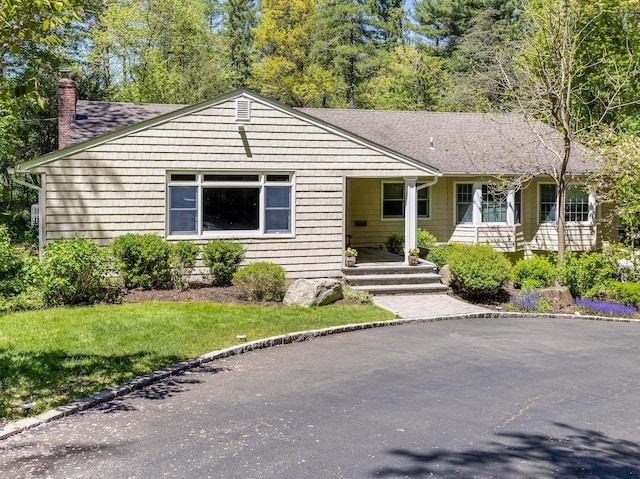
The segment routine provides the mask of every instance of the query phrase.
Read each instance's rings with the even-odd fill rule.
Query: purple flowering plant
[[[612,301],[598,301],[588,298],[575,298],[574,304],[579,307],[593,313],[598,313],[610,316],[623,317],[633,317],[638,311],[638,309],[632,305],[624,304]]]
[[[533,288],[526,288],[515,294],[510,297],[510,304],[519,310],[526,311],[547,311],[551,309],[551,307],[548,302],[543,299]]]

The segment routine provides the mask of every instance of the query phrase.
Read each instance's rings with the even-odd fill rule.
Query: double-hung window
[[[479,183],[456,183],[455,190],[455,224],[472,224],[476,225],[487,224],[511,224],[516,225],[520,223],[521,209],[521,190],[507,189],[499,185],[485,184]]]
[[[565,221],[583,223],[589,222],[590,203],[588,192],[579,186],[575,185],[570,185],[566,187],[565,196]],[[539,207],[540,223],[554,223],[557,219],[557,209],[558,205],[557,190],[557,185],[553,184],[540,184],[540,200]]]
[[[507,197],[501,189],[494,185],[488,185],[484,184],[482,187],[482,223],[507,223]]]
[[[292,189],[293,175],[289,173],[273,173],[185,172],[169,173],[168,182],[168,227],[169,235],[215,236],[227,233],[250,234],[271,234],[292,233]]]
[[[474,184],[470,183],[460,183],[456,185],[456,224],[473,223]]]
[[[382,215],[384,219],[400,219],[404,218],[405,202],[405,184],[402,182],[383,182]],[[417,191],[417,207],[418,217],[425,219],[430,218],[430,198],[429,187],[425,187]],[[419,182],[416,186],[420,186]]]

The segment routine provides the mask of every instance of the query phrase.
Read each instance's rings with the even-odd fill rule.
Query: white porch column
[[[473,201],[473,225],[478,226],[482,224],[482,184],[478,183],[473,183],[473,194],[474,192]]]
[[[417,210],[417,190],[416,186],[417,178],[405,178],[405,252],[405,263],[408,264],[408,249],[417,247],[417,223],[418,219]]]

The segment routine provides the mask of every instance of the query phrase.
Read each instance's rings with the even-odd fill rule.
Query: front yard
[[[394,319],[393,314],[371,305],[333,305],[309,309],[296,307],[229,305],[207,302],[145,302],[140,304],[100,305],[88,307],[60,308],[0,315],[0,427],[6,421],[40,413],[78,398],[82,398],[133,378],[189,358],[239,343],[238,334],[251,340],[298,331],[322,328],[344,324]],[[36,403],[28,412],[19,406],[28,403]]]

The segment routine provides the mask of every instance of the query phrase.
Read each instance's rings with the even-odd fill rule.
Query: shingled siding
[[[430,187],[431,214],[429,219],[419,219],[418,225],[436,236],[438,242],[487,243],[502,252],[530,252],[538,250],[557,250],[557,231],[555,225],[538,224],[538,183],[549,181],[542,179],[534,181],[522,192],[522,223],[517,225],[487,224],[478,225],[466,224],[454,224],[455,208],[455,184],[460,183],[486,183],[487,179],[477,176],[440,177],[436,184]],[[382,219],[382,184],[386,181],[393,181],[393,178],[372,178],[370,179],[352,179],[348,181],[349,208],[348,212],[347,233],[351,235],[351,244],[356,247],[363,246],[372,246],[384,248],[388,237],[394,233],[404,234],[404,219]],[[603,233],[601,224],[589,225],[567,224],[567,248],[576,252],[601,248]],[[423,177],[420,181],[428,181],[432,178]]]
[[[416,176],[418,171],[399,161],[312,124],[253,100],[250,123],[235,122],[235,101],[229,101],[214,107],[111,141],[41,167],[47,185],[44,206],[46,218],[45,241],[82,235],[106,245],[115,237],[129,232],[154,233],[166,237],[166,219],[167,171],[284,171],[294,173],[295,234],[276,238],[244,237],[240,240],[247,246],[247,261],[265,260],[283,264],[290,278],[338,276],[342,265],[344,241],[345,178],[350,176],[391,177]],[[238,130],[239,123],[244,126],[251,151],[248,158]],[[203,244],[206,239],[193,240]]]

